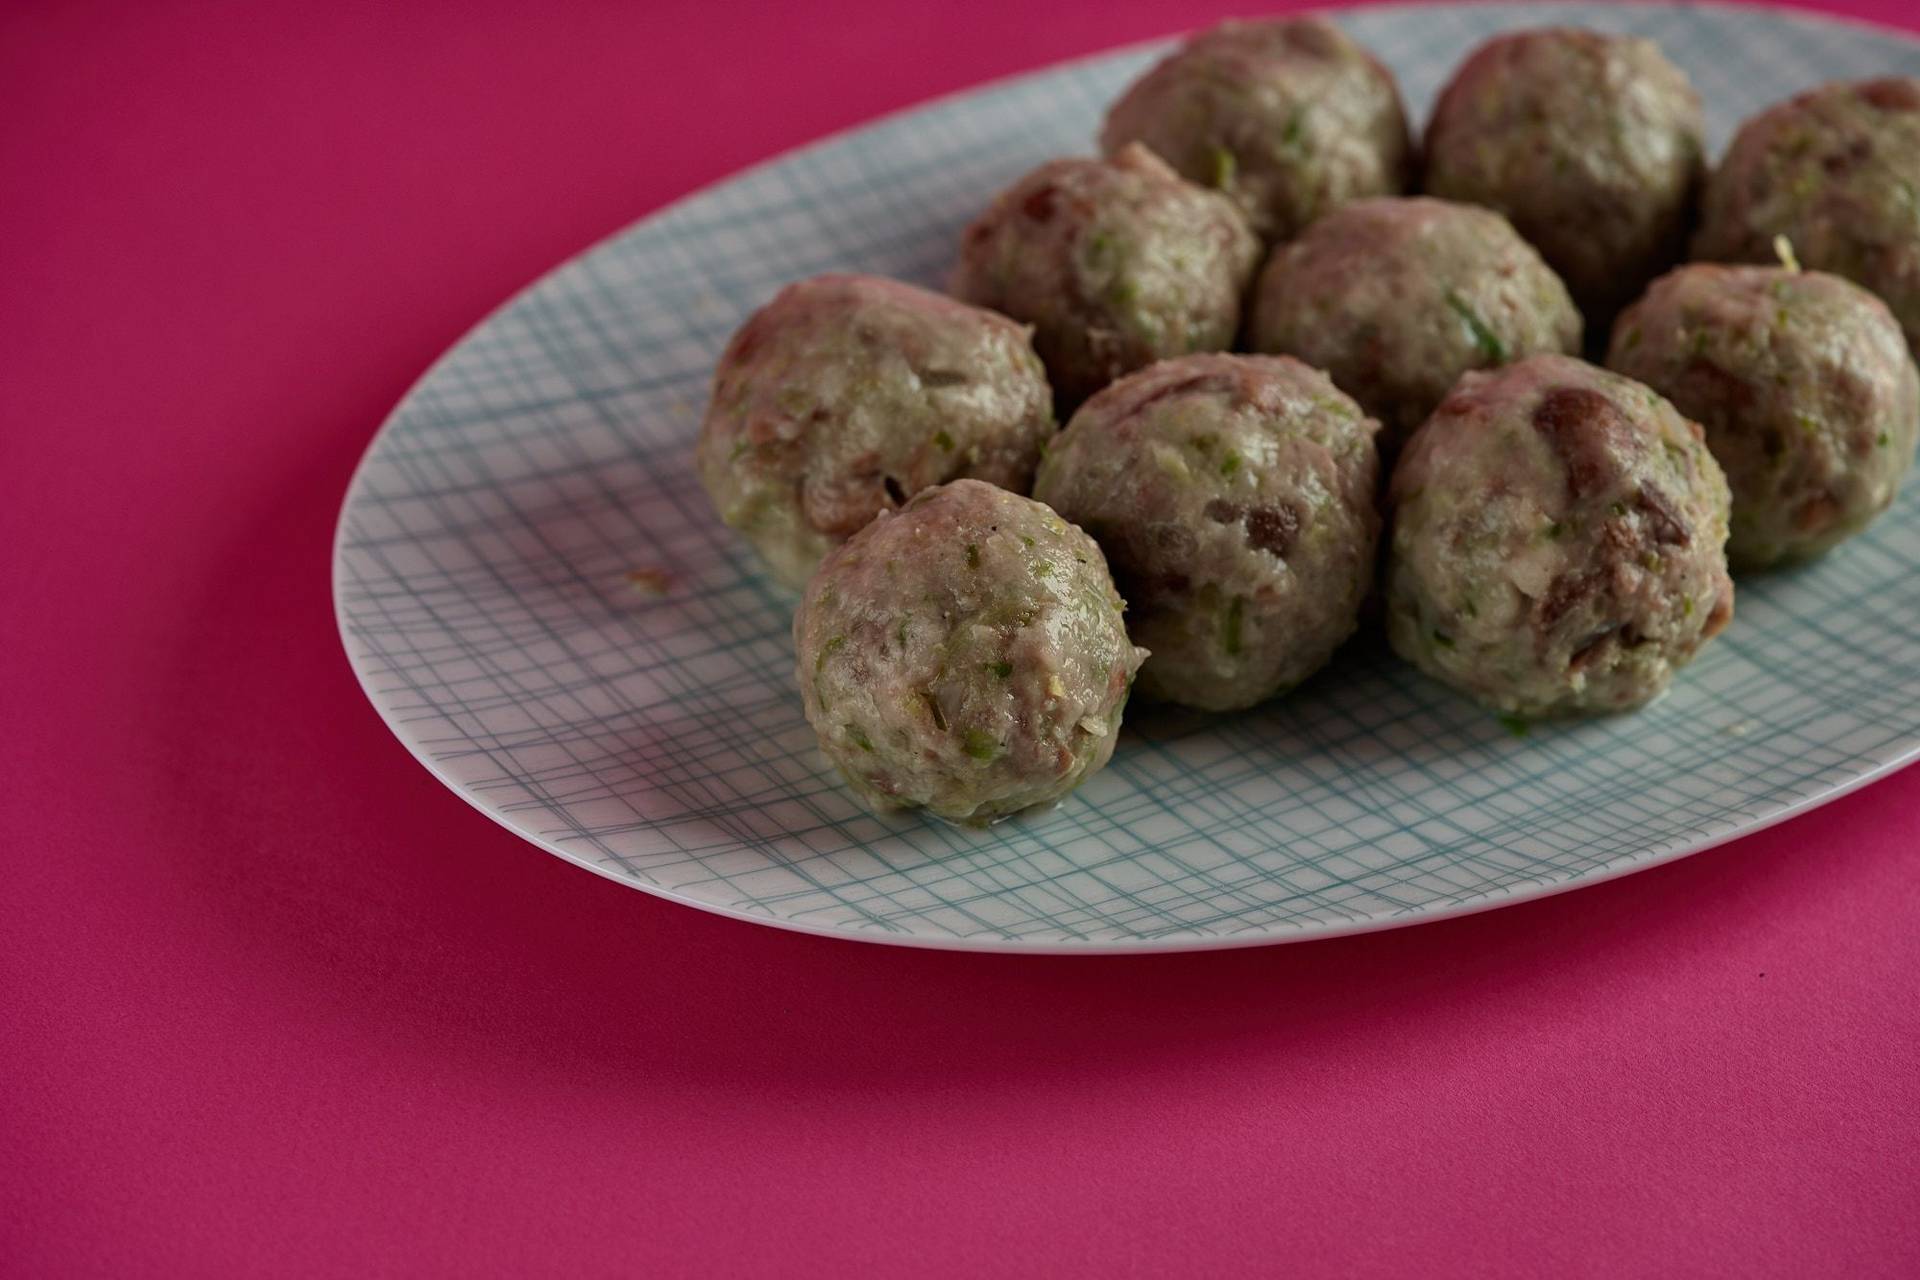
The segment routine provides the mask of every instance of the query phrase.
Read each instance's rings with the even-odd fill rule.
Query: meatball
[[[700,477],[725,522],[745,536],[779,577],[797,589],[828,549],[927,486],[964,475],[1025,492],[1044,441],[1054,433],[1050,389],[1026,328],[999,315],[894,280],[858,275],[825,275],[786,287],[735,334],[719,361],[695,453]]]
[[[1118,376],[1163,357],[1229,347],[1238,329],[1241,297],[1258,261],[1259,244],[1230,199],[1186,182],[1146,149],[1133,145],[1107,160],[1075,158],[1052,161],[1020,179],[967,228],[952,288],[956,295],[1035,325],[1035,343],[1063,406],[1072,406]]]
[[[1744,123],[1707,185],[1694,257],[1706,260],[1772,262],[1774,237],[1785,235],[1803,265],[1842,275],[1874,290],[1889,304],[1912,346],[1920,348],[1920,78],[1886,78],[1822,86],[1773,107]]]
[[[898,511],[884,514],[827,557],[808,585],[794,623],[798,679],[807,715],[826,754],[862,799],[875,810],[921,807],[944,819],[976,825],[1059,799],[1110,759],[1130,685],[1144,655],[1128,641],[1122,606],[1098,546],[1045,506],[983,482],[965,479],[923,491]]]
[[[1728,477],[1733,503],[1728,555],[1737,568],[1758,568],[1819,554],[1863,527],[1888,506],[1913,458],[1920,421],[1920,378],[1899,326],[1885,305],[1865,290],[1834,275],[1778,268],[1692,265],[1663,276],[1615,325],[1608,366],[1653,388],[1705,428],[1706,443]]]
[[[1404,109],[1391,73],[1359,45],[1324,18],[1300,18],[1261,22],[1227,22],[1194,37],[1136,81],[1109,110],[1100,140],[1110,155],[1135,142],[1145,144],[1192,181],[1222,190],[1239,202],[1257,233],[1270,240],[1289,238],[1323,212],[1349,199],[1402,192],[1408,186],[1411,149]]]
[[[1036,496],[1091,533],[1105,550],[1132,605],[1131,632],[1152,653],[1140,675],[1143,694],[1208,710],[1248,707],[1291,687],[1318,670],[1353,629],[1371,578],[1378,533],[1376,423],[1322,373],[1287,357],[1200,355],[1165,361],[1115,383],[1083,405],[1049,451],[1036,478]]]
[[[1388,489],[1392,525],[1385,594],[1388,635],[1395,650],[1422,670],[1504,713],[1528,717],[1625,709],[1649,701],[1731,616],[1734,594],[1724,555],[1729,515],[1728,487],[1697,426],[1643,385],[1564,355],[1539,355],[1492,372],[1469,373],[1408,443]]]
[[[1315,222],[1297,240],[1276,249],[1260,278],[1252,306],[1251,345],[1258,351],[1290,354],[1330,373],[1336,383],[1383,423],[1382,452],[1388,456],[1431,412],[1464,372],[1543,352],[1578,352],[1583,322],[1563,283],[1500,214],[1483,208],[1426,198],[1376,198],[1349,203]]]
[[[1435,195],[1487,205],[1504,213],[1566,282],[1576,300],[1595,317],[1605,317],[1639,293],[1647,281],[1681,257],[1704,170],[1702,112],[1698,96],[1686,77],[1647,39],[1552,27],[1516,33],[1489,40],[1467,59],[1440,96],[1426,134],[1426,190]]]

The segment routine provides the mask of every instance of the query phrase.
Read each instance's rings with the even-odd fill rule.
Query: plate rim
[[[853,924],[820,924],[741,909],[645,881],[515,825],[449,775],[386,705],[357,656],[343,599],[347,523],[364,478],[389,431],[429,383],[486,328],[565,271],[647,225],[664,220],[724,187],[863,133],[944,104],[1091,63],[1147,52],[1200,28],[1188,27],[1010,72],[920,98],[788,147],[703,183],[583,245],[516,288],[469,325],[416,376],[383,417],[358,456],[342,492],[329,546],[329,594],[342,655],[367,701],[388,731],[438,783],[501,828],[538,849],[627,888],[707,913],[770,928],[851,943],[953,952],[1050,956],[1108,956],[1238,950],[1348,937],[1447,921],[1596,886],[1762,833],[1898,773],[1920,758],[1920,738],[1867,771],[1728,831],[1707,836],[1654,855],[1634,857],[1556,882],[1534,882],[1446,905],[1329,924],[1271,924],[1243,935],[1178,932],[1132,939],[1068,939],[869,932]],[[1629,0],[1614,7],[1642,10],[1711,11],[1813,26],[1840,26],[1920,47],[1920,33],[1857,15],[1748,0]],[[1317,5],[1275,17],[1334,16],[1349,12],[1387,10],[1566,10],[1578,0],[1360,0],[1342,5]]]

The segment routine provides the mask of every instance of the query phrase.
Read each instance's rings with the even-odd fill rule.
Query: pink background
[[[1239,953],[1114,960],[1019,959],[908,952],[778,933],[669,905],[548,858],[475,814],[410,760],[361,698],[336,643],[327,590],[330,525],[355,458],[407,383],[487,308],[581,246],[691,188],[806,138],[980,79],[1198,23],[1216,5],[1145,0],[1098,6],[990,0],[939,8],[850,1],[801,19],[700,4],[503,6],[9,4],[0,20],[0,536],[5,885],[0,904],[0,1271],[38,1275],[390,1273],[510,1271],[1103,1275],[1254,1273],[1874,1275],[1920,1274],[1920,770],[1769,832],[1653,872],[1537,904],[1384,935]],[[1902,0],[1835,6],[1897,20]]]

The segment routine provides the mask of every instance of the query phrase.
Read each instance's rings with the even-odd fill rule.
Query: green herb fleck
[[[1338,396],[1321,396],[1314,399],[1314,407],[1320,412],[1336,419],[1349,420],[1359,416],[1355,407],[1350,401]]]
[[[1683,595],[1681,600],[1683,617],[1691,617],[1694,610],[1694,602],[1691,596]]]
[[[1559,521],[1549,521],[1545,531],[1546,538],[1551,541],[1558,541],[1565,534],[1565,526]]]
[[[845,645],[848,638],[844,635],[836,635],[825,643],[817,656],[815,670],[817,675],[823,668],[825,663],[830,655]]]
[[[941,450],[952,451],[955,446],[955,442],[948,432],[943,429],[934,434],[933,441]]]
[[[1283,129],[1282,138],[1283,143],[1288,146],[1297,146],[1302,142],[1304,134],[1304,120],[1306,109],[1304,104],[1295,104]]]
[[[728,461],[735,462],[753,450],[754,446],[750,441],[744,439],[737,442],[730,451]]]
[[[1203,456],[1208,455],[1218,442],[1218,437],[1210,433],[1197,433],[1189,438],[1188,445]]]
[[[1511,735],[1517,738],[1526,738],[1530,730],[1530,723],[1523,717],[1516,714],[1509,713],[1498,715],[1497,720]]]
[[[1446,303],[1461,318],[1481,355],[1492,363],[1503,364],[1511,357],[1510,349],[1503,339],[1489,327],[1472,305],[1450,286],[1443,292]]]
[[[1008,679],[1012,673],[1013,665],[1009,662],[1004,660],[982,665],[1000,679]]]
[[[1610,513],[1616,517],[1624,517],[1627,513],[1627,508],[1624,503],[1616,502],[1610,504]]]
[[[1036,541],[1029,535],[1021,534],[1021,539],[1026,548],[1031,549],[1036,547]]]
[[[1819,424],[1817,418],[1805,412],[1796,412],[1793,419],[1807,435],[1812,436],[1818,434]]]
[[[1228,452],[1222,460],[1220,466],[1220,474],[1224,477],[1230,477],[1237,472],[1241,464],[1241,459],[1236,453]]]
[[[976,544],[966,544],[965,555],[967,566],[971,569],[978,569],[981,564],[980,550]]]
[[[1705,353],[1710,336],[1705,328],[1701,328],[1693,331],[1690,337],[1690,349],[1692,354],[1697,356]]]
[[[999,743],[992,735],[977,729],[968,729],[963,738],[963,750],[969,757],[981,761],[992,761],[999,753]]]
[[[1212,173],[1212,185],[1216,188],[1224,191],[1232,189],[1235,178],[1237,163],[1235,153],[1224,147],[1215,144],[1211,149]]]
[[[1245,603],[1244,597],[1235,596],[1225,612],[1222,627],[1221,641],[1224,651],[1230,656],[1238,656],[1242,650],[1244,609]]]
[[[1638,324],[1629,327],[1622,336],[1621,347],[1622,352],[1630,352],[1637,347],[1642,337],[1642,332]]]
[[[1883,430],[1876,436],[1876,446],[1886,448],[1890,443],[1890,434]]]
[[[874,749],[873,744],[867,734],[856,725],[849,724],[844,726],[845,733],[851,741],[863,751],[871,753]]]

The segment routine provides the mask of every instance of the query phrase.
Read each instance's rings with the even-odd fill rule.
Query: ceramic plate
[[[1289,699],[1231,719],[1132,710],[1113,764],[1055,810],[979,832],[860,810],[816,749],[791,678],[790,597],[716,520],[693,475],[691,450],[712,365],[731,330],[783,283],[829,269],[879,272],[937,286],[950,265],[960,227],[1003,185],[1045,157],[1089,150],[1101,110],[1164,46],[1095,57],[951,97],[784,156],[652,216],[550,274],[480,325],[424,376],[380,431],[350,487],[340,524],[333,583],[344,644],[366,692],[399,739],[461,798],[542,848],[635,887],[729,916],[847,938],[938,947],[1038,951],[1174,950],[1273,942],[1403,924],[1534,898],[1682,856],[1817,804],[1900,764],[1920,747],[1920,482],[1867,533],[1813,567],[1741,583],[1736,621],[1653,707],[1633,715],[1511,733],[1483,712],[1363,642]],[[1872,28],[1754,10],[1584,5],[1376,8],[1336,16],[1395,70],[1417,121],[1464,52],[1498,30],[1558,21],[1650,35],[1690,73],[1706,101],[1716,153],[1741,117],[1824,79],[1920,71],[1920,46]]]

